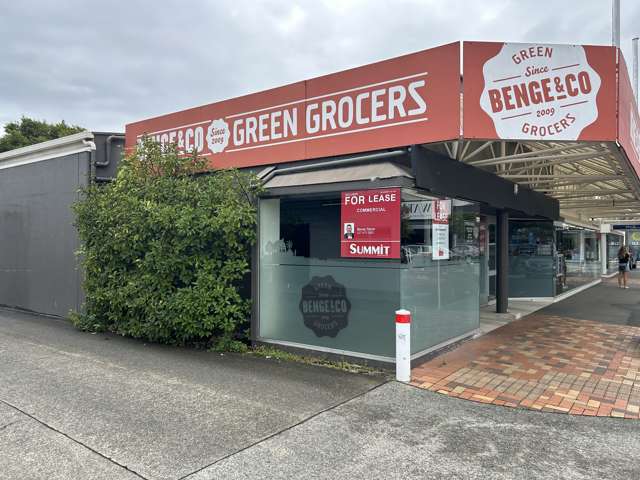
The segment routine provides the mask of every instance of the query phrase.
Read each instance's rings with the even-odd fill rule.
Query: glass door
[[[495,299],[496,291],[496,238],[496,216],[487,216],[488,246],[488,274],[489,296],[489,300]]]
[[[479,300],[480,305],[486,305],[495,298],[496,272],[496,220],[495,216],[481,215],[479,225],[479,245],[480,277]]]
[[[479,224],[479,264],[480,268],[479,283],[480,281],[479,290],[479,304],[482,306],[488,304],[489,298],[489,278],[488,271],[489,273],[488,254],[488,228],[486,216],[482,215],[481,214]]]

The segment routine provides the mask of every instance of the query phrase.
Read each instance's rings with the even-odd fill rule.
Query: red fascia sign
[[[637,103],[634,95],[625,60],[620,51],[620,59],[618,91],[618,138],[621,145],[636,173],[640,178],[640,117],[638,113]]]
[[[400,231],[401,191],[397,188],[392,189],[382,189],[342,192],[341,209],[341,257],[350,258],[400,259]]]
[[[208,159],[211,168],[244,167],[340,155],[458,138],[460,131],[459,101],[460,85],[459,65],[461,45],[457,42],[353,69],[237,98],[133,123],[126,126],[126,148],[131,149],[146,135],[163,144],[175,143],[182,152],[195,151]]]
[[[614,141],[616,137],[616,52],[614,47],[569,45],[472,42],[464,42],[464,92],[463,121],[465,138],[524,140]]]

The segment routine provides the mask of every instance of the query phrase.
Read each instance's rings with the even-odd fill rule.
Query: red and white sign
[[[449,244],[449,218],[451,214],[451,200],[434,200],[432,210],[433,210],[432,227],[432,259],[437,260],[450,259]]]
[[[640,176],[640,119],[637,106],[625,60],[620,51],[619,92],[618,135],[619,141],[636,173]]]
[[[616,60],[614,48],[573,45],[464,42],[464,137],[471,138],[533,140],[615,140],[615,100]]]
[[[194,150],[209,158],[211,168],[242,167],[292,161],[438,141],[457,138],[460,130],[459,105],[460,80],[459,71],[460,43],[447,45],[262,92],[133,123],[126,126],[126,146],[131,149],[145,134],[164,144],[175,143],[186,153]]]
[[[381,258],[396,259],[400,258],[400,228],[401,194],[400,189],[383,189],[342,192],[341,209],[341,256],[349,258]]]

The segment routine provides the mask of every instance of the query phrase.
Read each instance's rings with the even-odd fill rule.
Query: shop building
[[[186,152],[195,150],[210,160],[211,169],[233,167],[255,171],[266,190],[259,202],[259,232],[252,265],[252,334],[255,341],[386,362],[394,361],[393,312],[400,307],[412,310],[412,354],[416,358],[477,332],[480,306],[495,303],[498,312],[507,311],[509,298],[554,299],[588,287],[617,270],[617,250],[626,243],[640,255],[639,118],[623,56],[614,47],[464,42],[449,44],[358,68],[131,124],[126,127],[126,143],[130,149],[146,134],[161,143],[175,143]],[[70,208],[81,186],[113,177],[123,141],[122,135],[85,132],[69,137],[0,154],[0,304],[61,316],[82,307],[81,275],[74,253],[79,246]]]
[[[400,307],[412,310],[412,353],[415,358],[477,332],[480,306],[495,300],[498,312],[507,311],[509,298],[551,298],[596,282],[606,269],[616,236],[604,226],[636,216],[640,205],[639,120],[624,59],[616,48],[599,46],[457,42],[389,60],[127,125],[125,142],[130,149],[146,135],[162,143],[175,143],[186,152],[196,150],[208,159],[211,169],[232,167],[253,170],[264,182],[265,192],[259,201],[259,237],[253,260],[253,303],[252,330],[253,340],[385,362],[393,362],[393,312]]]

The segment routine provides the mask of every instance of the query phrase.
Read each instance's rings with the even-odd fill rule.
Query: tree
[[[86,298],[85,313],[72,315],[72,320],[81,329],[111,332],[157,342],[176,344],[201,344],[227,349],[243,345],[237,340],[247,328],[251,302],[240,295],[241,281],[249,271],[250,248],[256,237],[256,211],[254,199],[259,190],[257,178],[235,170],[220,170],[204,175],[205,161],[196,156],[184,157],[174,147],[164,150],[155,142],[145,139],[135,152],[122,160],[116,180],[108,185],[92,185],[84,190],[82,199],[74,206],[82,245],[80,253],[85,271],[84,287]]]
[[[4,128],[5,134],[0,139],[0,153],[11,150],[62,137],[83,131],[84,129],[78,126],[72,125],[67,125],[64,120],[58,123],[50,124],[45,121],[36,120],[26,117],[22,117],[20,121],[7,123]]]

